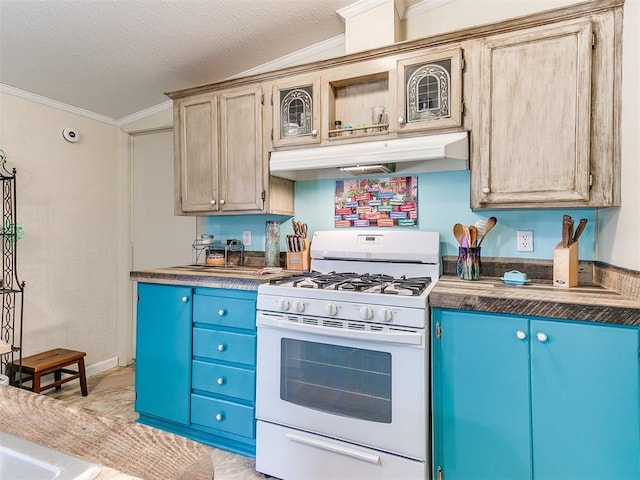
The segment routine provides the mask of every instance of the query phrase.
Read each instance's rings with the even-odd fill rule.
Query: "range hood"
[[[272,152],[270,160],[270,169],[271,175],[292,180],[313,180],[327,178],[338,178],[369,174],[394,172],[399,175],[442,171],[465,170],[469,168],[469,141],[467,131],[455,133],[357,143]]]

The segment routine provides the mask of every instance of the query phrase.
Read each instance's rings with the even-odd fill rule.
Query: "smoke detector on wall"
[[[79,139],[79,133],[76,129],[72,128],[64,128],[62,132],[63,138],[69,142],[74,143],[76,143]]]

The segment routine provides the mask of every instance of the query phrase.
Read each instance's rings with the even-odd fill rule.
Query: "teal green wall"
[[[577,226],[579,218],[587,218],[589,222],[579,241],[579,259],[584,260],[594,260],[595,209],[536,209],[471,211],[469,194],[470,174],[469,170],[465,171],[419,174],[419,208],[418,229],[441,233],[441,250],[443,255],[457,255],[457,243],[452,234],[452,227],[455,223],[474,224],[477,220],[495,216],[499,222],[487,236],[482,245],[483,256],[549,259],[553,258],[553,250],[561,238],[562,214],[572,215]],[[296,220],[308,223],[310,236],[314,230],[333,230],[333,204],[335,188],[335,180],[296,182]],[[282,222],[281,237],[292,232],[290,216],[254,215],[252,216],[208,217],[206,221],[206,232],[215,235],[217,239],[242,238],[242,232],[249,229],[252,233],[252,244],[247,250],[257,251],[264,250],[264,226],[266,220],[277,220]],[[516,234],[517,230],[534,230],[534,252],[516,252]],[[284,250],[284,241],[280,248]]]

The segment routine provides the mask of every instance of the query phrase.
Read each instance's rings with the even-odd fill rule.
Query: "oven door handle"
[[[342,338],[362,340],[381,343],[389,343],[421,346],[423,343],[423,334],[420,332],[389,332],[363,331],[320,326],[304,324],[272,318],[258,312],[257,321],[257,325],[265,327],[274,327],[284,330],[295,331]]]
[[[302,435],[291,433],[287,433],[286,436],[289,440],[322,449],[352,457],[358,459],[375,464],[380,464],[380,456],[357,450],[356,449],[340,445],[336,445],[322,440],[306,437]]]

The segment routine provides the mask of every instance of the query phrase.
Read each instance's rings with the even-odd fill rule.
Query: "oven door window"
[[[392,383],[391,372],[392,358],[390,353],[286,338],[281,338],[281,366],[280,399],[302,406],[347,417],[383,423],[391,423],[392,411],[391,387]]]

